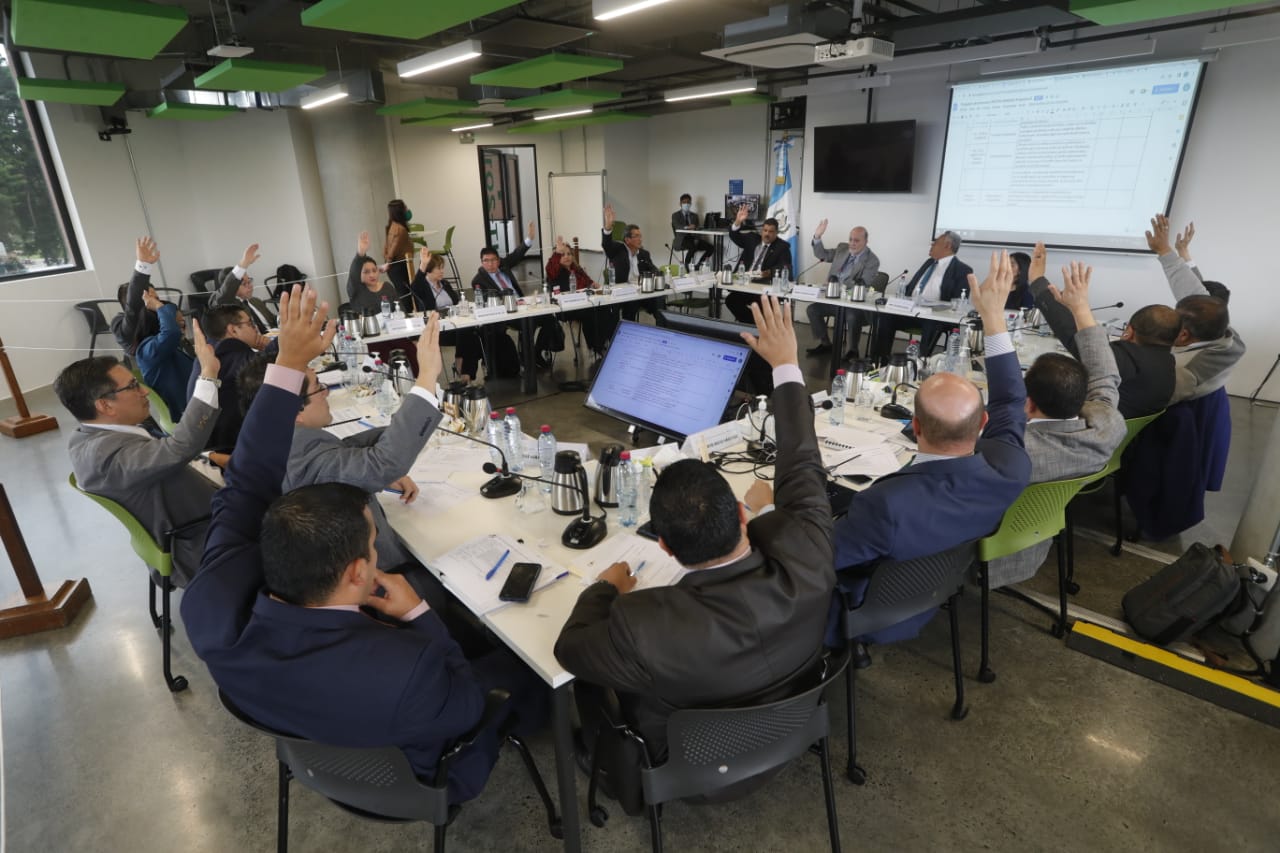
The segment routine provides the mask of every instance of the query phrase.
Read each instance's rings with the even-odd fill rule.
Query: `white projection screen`
[[[1196,59],[958,84],[952,90],[934,231],[953,230],[969,241],[1000,244],[1031,244],[1043,238],[1047,245],[1118,251],[1146,251],[1144,233],[1153,214],[1168,212],[1200,86],[1203,64]]]

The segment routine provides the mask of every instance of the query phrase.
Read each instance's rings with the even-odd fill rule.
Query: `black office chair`
[[[959,635],[957,604],[968,569],[975,561],[975,542],[966,542],[947,551],[907,561],[883,561],[874,567],[861,602],[855,605],[849,592],[841,591],[844,601],[841,616],[842,633],[850,649],[859,638],[893,626],[945,604],[949,612],[955,688],[955,701],[950,715],[953,720],[963,720],[966,715]],[[856,762],[855,689],[855,670],[850,668],[847,679],[847,724],[848,744],[847,777],[856,784],[865,784],[866,773]]]
[[[198,319],[202,317],[212,305],[212,301],[217,294],[210,292],[195,292],[186,294],[188,309],[188,313]]]
[[[278,768],[277,852],[288,852],[289,783],[294,779],[324,796],[340,808],[364,818],[386,822],[426,821],[434,826],[434,853],[444,853],[447,829],[462,807],[448,802],[448,771],[451,760],[464,748],[468,746],[499,717],[510,698],[508,691],[495,689],[487,693],[484,711],[479,722],[442,753],[431,784],[418,779],[400,747],[359,748],[325,745],[276,731],[247,715],[220,689],[218,694],[225,708],[242,722],[275,739]],[[563,834],[560,820],[532,756],[521,739],[504,731],[505,740],[517,749],[545,807],[551,835],[559,840]],[[513,713],[505,725],[508,729],[515,721]]]
[[[181,310],[183,309],[183,299],[186,295],[185,291],[177,288],[167,287],[156,287],[155,290],[162,300],[173,303]]]
[[[76,303],[75,309],[85,317],[91,336],[88,357],[93,357],[96,345],[97,336],[103,334],[111,334],[110,325],[102,306],[109,305],[114,306],[115,310],[112,314],[119,312],[119,301],[112,299],[103,299]]]
[[[828,747],[829,719],[825,691],[847,666],[847,654],[827,652],[811,669],[794,682],[794,692],[786,698],[762,704],[738,707],[677,710],[667,722],[668,758],[654,767],[644,738],[626,724],[617,705],[602,709],[608,725],[600,730],[592,760],[588,799],[591,822],[602,827],[609,815],[596,801],[601,755],[608,737],[638,745],[642,763],[639,776],[650,823],[653,853],[663,850],[661,824],[663,803],[679,799],[720,795],[715,802],[728,801],[756,788],[739,784],[780,768],[808,752],[815,751],[820,760],[831,851],[837,853],[841,850]]]
[[[209,293],[214,292],[218,278],[223,268],[214,268],[210,269],[198,270],[190,274],[189,278],[196,293]]]

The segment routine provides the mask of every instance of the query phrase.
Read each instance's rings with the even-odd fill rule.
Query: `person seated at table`
[[[238,377],[247,364],[262,352],[275,352],[276,343],[260,333],[246,311],[237,305],[222,305],[213,307],[205,313],[205,328],[220,363],[218,396],[220,408],[214,428],[208,439],[208,449],[222,453],[230,453],[235,447],[244,415],[240,409]],[[194,393],[199,372],[193,371],[187,385],[188,395]]]
[[[245,419],[245,440],[230,461],[224,488],[216,495],[203,561],[180,606],[190,645],[207,665],[215,682],[243,712],[264,726],[326,744],[355,747],[399,746],[420,778],[431,779],[443,747],[479,722],[488,689],[502,687],[513,693],[507,707],[519,716],[518,732],[536,729],[546,719],[547,687],[508,652],[492,652],[468,661],[440,618],[405,576],[378,571],[376,532],[364,489],[331,482],[307,486],[281,496],[309,361],[326,352],[337,326],[326,322],[327,305],[316,306],[315,293],[297,288],[280,298],[280,356],[269,367]],[[500,735],[493,727],[449,762],[449,800],[455,804],[475,797],[483,787],[497,757]],[[432,317],[423,333],[433,354],[420,361],[424,373],[439,372],[438,320]]]
[[[959,235],[952,231],[946,231],[936,237],[930,247],[929,256],[906,285],[905,296],[912,299],[919,292],[921,301],[936,303],[958,299],[968,287],[967,280],[973,269],[956,257],[962,241]],[[875,334],[876,348],[873,357],[879,363],[886,362],[892,350],[896,333],[899,329],[919,324],[922,328],[921,353],[924,357],[930,354],[939,337],[951,327],[947,324],[882,313],[877,319]]]
[[[1005,512],[1030,481],[1031,463],[1025,445],[1027,396],[1016,353],[1006,327],[1004,307],[1015,274],[1007,254],[993,254],[987,279],[979,286],[974,275],[967,276],[973,302],[984,323],[988,402],[984,412],[981,393],[970,380],[951,373],[937,373],[922,382],[915,398],[912,423],[919,451],[903,469],[880,478],[853,496],[846,515],[835,523],[833,540],[839,587],[859,602],[877,563],[886,560],[911,560],[947,550],[995,532]],[[879,643],[911,638],[937,611],[930,611],[865,639]],[[827,643],[835,648],[845,644],[839,626],[839,609],[844,606],[840,592],[833,598],[827,624]]]
[[[790,244],[778,238],[779,224],[777,219],[771,217],[763,221],[759,235],[740,230],[750,214],[750,205],[743,204],[739,207],[729,234],[731,240],[742,249],[739,264],[754,278],[770,278],[776,270],[793,270]],[[725,297],[725,304],[739,322],[751,322],[750,305],[758,303],[758,297],[744,293],[732,292]]]
[[[1079,359],[1059,353],[1046,353],[1039,356],[1025,374],[1027,427],[1025,442],[1032,465],[1031,483],[1074,478],[1101,471],[1126,435],[1126,424],[1118,409],[1120,376],[1105,328],[1097,323],[1087,301],[1092,268],[1075,261],[1062,269],[1065,287],[1060,291],[1052,285],[1046,285],[1053,297],[1071,312],[1078,330],[1073,340]],[[1047,540],[1021,552],[991,562],[988,577],[992,589],[1023,580],[1035,574],[1047,555],[1051,542]]]
[[[689,571],[676,585],[635,591],[634,568],[623,561],[610,566],[581,594],[556,643],[555,657],[578,678],[574,686],[588,750],[593,749],[603,688],[616,691],[628,722],[645,738],[653,760],[660,763],[666,755],[666,720],[674,709],[724,705],[738,698],[759,701],[787,695],[789,682],[822,654],[822,623],[832,591],[831,515],[811,408],[800,368],[790,308],[770,295],[753,307],[759,338],[744,332],[744,340],[772,366],[775,386],[772,396],[777,435],[776,500],[765,500],[759,481],[739,503],[726,479],[709,463],[684,459],[664,468],[654,487],[648,511],[661,548]],[[607,780],[615,792],[628,783],[620,773]]]
[[[445,257],[433,254],[426,246],[420,250],[420,261],[418,269],[410,286],[417,308],[423,312],[440,311],[443,317],[445,310],[453,310],[462,300],[445,277]],[[470,382],[477,374],[481,351],[478,333],[473,329],[442,332],[442,344],[455,347],[455,371],[463,381]]]
[[[703,253],[698,265],[705,265],[714,253],[714,245],[699,235],[695,235],[678,233],[679,229],[700,229],[699,216],[692,208],[692,196],[686,192],[679,197],[680,209],[672,213],[671,218],[674,240],[672,245],[675,251],[684,251],[683,262],[688,269],[694,266],[694,258],[699,251]]]
[[[816,259],[830,264],[828,280],[836,279],[844,289],[855,283],[871,286],[879,272],[880,261],[867,244],[869,236],[866,227],[856,225],[850,230],[847,242],[841,243],[832,251],[823,246],[822,238],[827,228],[828,220],[822,219],[813,233],[812,248]],[[817,345],[806,351],[806,355],[815,356],[830,352],[831,344],[827,328],[828,317],[838,316],[839,309],[819,303],[811,303],[806,311]],[[861,328],[866,319],[865,312],[848,309],[849,317],[847,324],[849,351],[846,355],[847,360],[856,357]]]
[[[602,289],[578,263],[573,248],[558,235],[555,249],[548,260],[546,268],[546,280],[549,288],[559,287],[564,292],[579,290],[598,291]],[[587,310],[575,312],[571,319],[580,319],[583,337],[594,356],[600,358],[617,325],[618,315],[616,309],[594,306]]]
[[[647,275],[659,275],[660,271],[654,263],[648,250],[643,247],[643,237],[640,227],[634,224],[626,226],[621,244],[613,238],[612,232],[616,217],[613,205],[606,205],[604,209],[604,225],[602,231],[602,247],[612,271],[612,284],[639,284],[639,277]]]
[[[160,301],[153,288],[144,292],[144,300],[147,310],[155,313],[159,321],[159,332],[141,341],[136,351],[137,366],[145,383],[156,391],[165,404],[173,421],[180,420],[187,403],[186,384],[196,364],[193,351],[185,337],[186,323],[184,316],[173,303]]]
[[[1132,315],[1120,338],[1109,343],[1120,377],[1118,410],[1125,419],[1141,417],[1159,412],[1168,405],[1175,387],[1175,364],[1172,348],[1181,328],[1181,318],[1173,308],[1158,304],[1143,307]],[[1042,242],[1037,243],[1029,262],[1029,271],[1033,277],[1029,287],[1038,308],[1059,341],[1074,355],[1080,357],[1074,338],[1078,331],[1072,310],[1054,296],[1048,279],[1044,277],[1046,253]]]
[[[393,311],[399,305],[407,304],[399,302],[400,296],[392,282],[382,279],[379,264],[368,253],[370,242],[369,232],[363,231],[359,234],[357,250],[350,267],[346,287],[346,291],[350,305],[356,311],[364,315],[377,314],[381,311],[384,302],[390,303]]]
[[[216,295],[213,301],[214,305],[238,305],[245,309],[260,332],[265,333],[276,325],[276,316],[269,306],[262,300],[253,295],[254,279],[248,273],[248,267],[259,258],[259,244],[255,243],[246,248],[238,264],[233,267],[225,268],[219,276]]]
[[[67,444],[78,486],[86,491],[114,500],[131,513],[158,542],[164,542],[167,531],[207,518],[216,485],[190,465],[206,445],[218,415],[217,377],[219,361],[196,323],[194,336],[199,382],[172,436],[156,437],[141,426],[149,417],[147,387],[113,356],[99,356],[74,362],[59,373],[52,385],[61,403],[80,423]],[[205,525],[199,524],[175,537],[173,545],[173,583],[184,588],[196,573],[205,542]]]
[[[136,264],[129,282],[118,287],[117,295],[122,311],[110,321],[110,328],[117,342],[126,355],[133,356],[142,340],[159,333],[159,320],[155,313],[147,309],[144,296],[148,290],[154,294],[154,287],[149,278],[160,255],[154,241],[149,236],[135,240]]]
[[[520,285],[512,271],[523,259],[532,246],[535,233],[535,222],[529,221],[527,228],[527,236],[523,243],[504,258],[491,246],[487,246],[482,249],[480,257],[481,265],[473,277],[471,284],[478,305],[482,305],[490,297],[501,298],[509,293],[514,293],[518,296],[525,296]]]

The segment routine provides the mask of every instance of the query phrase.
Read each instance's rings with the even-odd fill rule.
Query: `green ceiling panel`
[[[542,121],[533,121],[508,128],[508,133],[515,134],[527,133],[529,134],[558,132],[564,130],[586,125],[594,125],[609,124],[641,120],[650,116],[636,113],[624,113],[613,111],[562,119],[554,119]]]
[[[1071,0],[1069,9],[1072,13],[1104,26],[1131,24],[1172,17],[1214,11],[1243,5],[1239,0]]]
[[[470,79],[471,84],[506,86],[525,88],[539,88],[621,70],[624,63],[620,60],[564,54],[552,52],[532,59],[473,75]]]
[[[460,114],[423,118],[402,119],[402,124],[423,127],[450,128],[483,123],[487,121],[492,121],[493,117],[485,114]]]
[[[246,91],[281,92],[310,82],[325,75],[328,71],[321,66],[271,62],[239,58],[229,58],[194,79],[196,88],[226,91]]]
[[[181,8],[131,0],[14,0],[12,16],[12,39],[19,46],[59,51],[98,54],[138,59],[153,59],[187,23],[187,15]]]
[[[387,104],[377,110],[377,114],[405,118],[429,118],[451,114],[475,108],[478,104],[472,101],[430,98],[421,98],[394,104]]]
[[[147,111],[147,117],[155,119],[199,121],[208,121],[220,119],[232,114],[239,112],[238,108],[231,106],[193,104],[178,102],[166,102]]]
[[[620,90],[585,90],[564,89],[507,101],[504,106],[515,109],[539,109],[587,105],[616,99],[621,95]]]
[[[385,36],[405,40],[416,40],[486,15],[518,5],[522,0],[323,0],[301,12],[301,21],[306,26]]]
[[[18,80],[18,92],[22,99],[83,105],[108,106],[115,103],[126,93],[126,85],[119,83],[102,83],[55,79],[28,78]]]

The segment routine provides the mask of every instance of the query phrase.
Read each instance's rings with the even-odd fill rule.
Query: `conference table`
[[[678,235],[686,235],[709,238],[713,246],[712,265],[714,269],[721,269],[723,265],[724,251],[724,239],[730,234],[730,230],[726,228],[677,228],[674,233]]]

